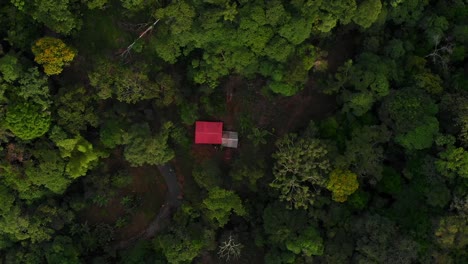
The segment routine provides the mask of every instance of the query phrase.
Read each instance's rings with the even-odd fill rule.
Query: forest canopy
[[[0,263],[274,263],[468,263],[468,3],[464,0],[156,0],[8,0],[0,2],[0,229]],[[195,144],[196,121],[218,122],[227,133],[237,132],[236,149],[217,144]]]

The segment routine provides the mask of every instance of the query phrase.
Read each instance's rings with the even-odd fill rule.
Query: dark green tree
[[[431,147],[435,136],[439,130],[439,122],[435,116],[438,111],[438,107],[430,97],[421,90],[406,88],[394,92],[385,98],[379,111],[381,120],[390,127],[391,127],[395,134],[395,142],[399,144],[408,150],[419,150]]]
[[[345,150],[342,156],[338,156],[335,162],[336,166],[346,168],[348,168],[357,173],[360,178],[364,178],[369,180],[374,184],[381,178],[382,174],[383,161],[385,157],[385,145],[390,139],[391,132],[384,126],[365,126],[356,128],[351,134],[351,138],[345,141]]]
[[[81,263],[79,258],[80,254],[79,249],[75,245],[70,237],[62,236],[56,236],[53,241],[53,242],[48,245],[46,249],[45,255],[46,257],[47,263],[56,264],[65,263],[72,264],[77,263],[75,264]]]
[[[174,229],[167,233],[159,236],[154,240],[154,245],[156,249],[161,251],[169,263],[185,263],[190,262],[207,246],[209,239],[212,235],[212,232],[203,229],[199,226],[191,224],[186,227],[181,227]]]
[[[130,103],[135,103],[142,100],[149,99],[159,98],[162,92],[161,87],[156,83],[151,81],[147,76],[148,70],[147,65],[141,63],[129,66],[124,66],[117,62],[113,62],[108,60],[101,60],[96,63],[95,69],[88,74],[90,80],[90,84],[98,90],[97,94],[100,99],[105,99],[114,98],[121,102]]]
[[[74,30],[80,28],[82,22],[77,14],[76,6],[77,2],[74,0],[61,0],[57,1],[51,0],[35,0],[31,1],[15,0],[11,2],[17,9],[31,16],[36,21],[44,24],[55,32],[68,35]]]
[[[75,134],[86,129],[88,125],[93,127],[97,127],[98,119],[97,114],[92,104],[94,102],[88,99],[91,97],[86,91],[84,87],[64,87],[60,90],[56,99],[57,105],[56,111],[57,115],[57,123],[68,132]]]

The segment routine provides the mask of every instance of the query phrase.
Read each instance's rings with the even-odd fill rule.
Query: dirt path
[[[176,207],[180,206],[181,202],[179,199],[181,194],[181,190],[177,180],[177,176],[176,176],[174,168],[170,165],[168,164],[157,166],[161,174],[164,178],[166,182],[168,189],[168,195],[167,203],[171,206]]]
[[[226,115],[220,119],[224,120],[223,121],[224,130],[234,130],[235,114],[239,111],[239,106],[237,100],[239,99],[234,97],[236,91],[239,87],[243,87],[243,79],[239,76],[235,75],[230,77],[226,83],[224,88],[226,95]]]
[[[178,183],[174,168],[168,164],[158,166],[158,169],[165,180],[168,190],[165,203],[162,206],[158,214],[154,219],[147,227],[147,228],[131,238],[124,241],[120,241],[115,247],[117,249],[121,249],[126,248],[133,244],[138,240],[143,239],[150,239],[154,237],[156,233],[162,229],[168,223],[173,212],[182,204],[181,197],[181,189]]]

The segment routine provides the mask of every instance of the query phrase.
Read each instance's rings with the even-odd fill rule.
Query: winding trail
[[[181,198],[181,190],[179,185],[177,179],[174,168],[168,163],[158,166],[158,169],[165,180],[168,190],[165,203],[162,206],[158,214],[153,221],[149,224],[147,228],[141,232],[131,238],[124,241],[121,241],[115,245],[115,249],[123,249],[128,247],[133,244],[138,240],[143,239],[150,239],[154,237],[156,233],[168,224],[171,216],[182,203]]]

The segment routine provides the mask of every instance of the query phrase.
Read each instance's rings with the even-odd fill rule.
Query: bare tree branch
[[[120,54],[121,57],[125,58],[129,55],[131,50],[137,41],[143,37],[150,31],[154,28],[154,27],[160,20],[161,19],[157,19],[156,21],[147,28],[146,29],[146,30],[141,33],[137,39],[132,43],[122,52]]]
[[[243,245],[239,243],[236,242],[232,235],[233,234],[230,234],[227,240],[223,241],[219,247],[218,255],[222,258],[228,261],[232,259],[236,259],[240,256]]]
[[[450,58],[451,53],[452,55],[453,49],[453,44],[449,42],[441,47],[438,46],[441,42],[441,37],[437,35],[433,37],[433,39],[435,44],[433,52],[425,56],[431,58],[433,63],[441,65],[444,71],[447,71]]]

